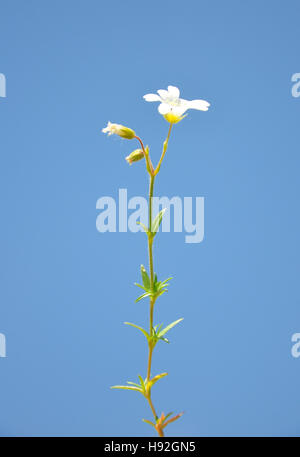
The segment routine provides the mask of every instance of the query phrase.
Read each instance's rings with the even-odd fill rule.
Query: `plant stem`
[[[151,399],[150,395],[149,394],[148,401],[152,411],[155,418],[156,421],[158,418],[156,414],[156,412]],[[162,429],[160,428],[156,428],[157,431],[160,437],[164,437],[164,434]]]
[[[154,175],[156,175],[159,171],[166,152],[167,150],[169,140],[173,124],[171,122],[170,124],[168,134],[166,139],[163,145],[163,151],[161,157],[157,166],[154,172]]]
[[[150,178],[149,193],[149,223],[148,244],[149,261],[150,279],[150,286],[152,291],[153,289],[154,278],[153,259],[153,253],[152,248],[153,244],[152,227],[152,200],[153,196],[154,184],[155,176],[151,174]]]
[[[149,381],[151,374],[151,369],[152,357],[153,349],[149,344],[149,354],[148,359],[147,376],[147,381]]]
[[[172,124],[170,123],[168,134],[163,146],[162,154],[156,169],[154,170],[151,160],[148,154],[148,148],[146,151],[141,139],[136,135],[136,139],[140,142],[146,162],[148,172],[150,177],[149,192],[149,214],[148,218],[149,222],[148,227],[148,250],[149,260],[150,282],[150,288],[153,293],[154,286],[154,278],[153,255],[153,244],[152,221],[152,201],[154,189],[154,185],[155,177],[159,171],[167,149],[172,127]],[[149,348],[147,371],[147,383],[151,377],[151,371],[153,348],[153,346],[151,339],[148,344]],[[153,319],[155,299],[151,296],[150,300],[149,335],[153,335]],[[147,395],[147,399],[153,414],[156,422],[158,419],[151,397],[151,388]],[[156,429],[160,437],[164,437],[163,429],[158,425]]]
[[[148,247],[149,260],[150,282],[150,287],[153,292],[154,280],[153,255],[153,247],[152,224],[152,200],[154,188],[155,175],[151,173],[150,177],[149,194],[149,220]],[[147,372],[147,381],[149,381],[151,376],[151,369],[153,348],[151,340],[149,343],[149,350]],[[149,328],[150,326],[149,334],[152,335],[153,323],[153,317],[155,300],[151,296],[150,301],[150,309]],[[151,391],[149,390],[147,398],[151,409],[156,422],[158,417],[151,399]],[[162,437],[164,436],[162,429],[157,429],[159,436]]]
[[[153,292],[154,284],[154,279],[153,256],[153,247],[152,224],[152,201],[154,188],[154,184],[155,176],[151,175],[150,177],[149,194],[149,215],[148,244],[149,263],[150,279],[150,288]],[[150,299],[150,317],[149,321],[150,327],[149,335],[152,335],[153,322],[153,318],[154,306],[155,301],[152,296]],[[149,381],[150,377],[152,352],[153,350],[152,344],[149,344],[149,356],[148,365],[147,378]]]
[[[140,137],[136,136],[135,137],[139,142],[141,146],[146,162],[147,170],[149,172],[150,176],[154,176],[154,169],[151,160],[147,151],[148,151],[148,149],[146,150],[142,141]]]

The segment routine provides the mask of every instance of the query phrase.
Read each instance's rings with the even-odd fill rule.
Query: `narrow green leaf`
[[[158,292],[167,288],[169,285],[168,281],[173,278],[168,278],[168,279],[162,282],[158,282],[156,285],[156,291]]]
[[[135,324],[127,322],[124,322],[125,325],[129,325],[140,330],[144,335],[147,339],[148,341],[149,336],[148,332],[146,330],[139,326]]]
[[[155,424],[152,422],[146,419],[142,419],[142,421],[154,427],[155,429]]]
[[[141,266],[141,273],[143,282],[145,289],[149,290],[150,288],[150,279],[146,270],[144,266],[142,264]]]
[[[147,292],[149,292],[151,291],[147,289],[143,286],[138,283],[135,283],[133,284]]]
[[[163,289],[157,292],[157,297],[168,291],[168,289]]]
[[[163,337],[160,337],[159,339],[169,344],[170,343],[168,339]]]
[[[157,293],[158,292],[160,288],[160,284],[162,283],[159,282],[155,282],[157,283],[154,283],[153,287],[154,293]]]
[[[161,324],[158,326],[157,333],[159,334],[163,326],[163,324]]]
[[[164,422],[163,428],[164,428],[171,423],[179,419],[183,414],[183,413],[184,412],[180,413],[168,420],[169,421]]]
[[[147,229],[146,225],[139,221],[135,222],[139,225],[141,225],[146,234],[148,234],[148,227]]]
[[[169,283],[162,284],[161,282],[159,289],[158,287],[158,292],[160,292],[162,290],[168,289],[166,288],[169,287]]]
[[[132,386],[127,386],[118,385],[114,386],[111,386],[111,389],[117,389],[128,390],[137,391],[143,394],[143,392],[141,388],[136,387]]]
[[[139,386],[141,385],[133,382],[127,381],[127,385],[128,384],[132,385],[140,389],[141,386]]]
[[[165,422],[173,413],[174,412],[171,412],[169,413],[165,416]]]
[[[166,333],[180,322],[184,319],[182,318],[179,319],[170,324],[166,327],[159,333],[158,337],[160,337],[166,334]]]
[[[151,295],[151,294],[152,293],[148,292],[146,293],[145,293],[138,297],[135,301],[136,303],[140,301],[142,299],[147,297]]]
[[[139,375],[138,374],[139,381],[140,379],[141,386],[143,389],[144,391],[145,389],[145,384],[143,378]]]
[[[172,277],[167,278],[166,280],[162,281],[161,285],[162,284],[165,284],[166,283],[172,279],[174,278]]]
[[[155,235],[157,232],[160,225],[162,221],[163,216],[166,210],[166,208],[164,208],[158,213],[154,220],[152,224],[151,232]]]
[[[160,379],[168,375],[168,373],[163,373],[158,375],[157,375],[151,379],[149,381],[149,387],[151,387]]]

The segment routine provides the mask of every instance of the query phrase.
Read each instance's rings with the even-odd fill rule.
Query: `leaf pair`
[[[152,227],[151,232],[153,238],[156,234],[162,221],[163,216],[166,210],[166,208],[164,208],[158,213],[154,220],[152,224]]]
[[[159,325],[161,326],[156,325],[152,330],[152,338],[154,345],[154,347],[158,340],[161,340],[165,342],[169,343],[169,340],[166,338],[164,338],[164,335],[175,326],[184,319],[182,318],[179,319],[173,322],[163,329],[162,330],[163,324]]]
[[[139,284],[140,283],[135,283],[136,286],[144,290],[145,292],[134,301],[138,302],[144,298],[149,297],[151,297],[156,300],[157,297],[161,295],[168,290],[167,288],[169,284],[168,281],[169,281],[173,278],[172,277],[168,278],[162,282],[157,280],[157,274],[154,275],[153,285],[153,289],[151,289],[151,282],[148,274],[144,266],[142,265],[140,267],[143,285]]]
[[[161,432],[166,426],[180,418],[183,414],[183,412],[180,413],[175,416],[171,417],[168,421],[168,419],[173,413],[172,411],[165,416],[164,413],[162,413],[160,418],[157,418],[156,423],[154,423],[146,419],[143,419],[143,423],[144,422],[152,426],[159,432]]]
[[[170,277],[163,281],[158,281],[157,278],[157,274],[155,274],[153,287],[154,291],[154,295],[156,298],[169,290],[167,288],[169,285],[169,281],[173,278],[171,277]]]
[[[135,328],[136,328],[142,332],[146,338],[149,344],[151,344],[153,348],[159,340],[165,341],[165,342],[169,343],[169,340],[165,338],[164,337],[165,334],[180,322],[184,319],[182,318],[179,319],[173,322],[163,329],[162,328],[163,324],[159,325],[160,326],[156,325],[156,326],[152,328],[152,332],[151,336],[146,330],[139,326],[135,324],[127,322],[124,323],[127,325],[129,325]]]
[[[128,381],[127,382],[128,385],[116,385],[111,387],[111,389],[116,389],[129,390],[136,391],[140,393],[147,398],[152,387],[158,380],[166,376],[169,373],[162,373],[160,374],[155,376],[151,379],[147,381],[147,377],[144,381],[143,379],[140,375],[138,376],[140,383],[136,383]]]
[[[146,225],[139,221],[137,221],[137,224],[141,225],[143,229],[147,235],[152,237],[153,239],[156,234],[162,221],[163,216],[166,210],[166,208],[164,208],[158,213],[154,220],[153,220],[151,229],[146,227]]]

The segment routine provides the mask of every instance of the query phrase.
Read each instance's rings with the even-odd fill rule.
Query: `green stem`
[[[141,146],[146,162],[146,164],[147,170],[150,175],[150,176],[154,176],[154,169],[149,156],[148,149],[147,147],[145,148],[143,143],[140,137],[136,136],[135,137],[139,142]]]
[[[153,255],[153,238],[151,230],[152,228],[152,201],[154,188],[154,184],[155,176],[151,175],[150,174],[149,197],[149,217],[148,246],[149,261],[150,281],[150,285],[151,291],[153,291],[154,281]],[[154,300],[151,296],[150,300],[150,304],[149,335],[152,335],[153,323],[154,304]],[[151,367],[153,347],[151,341],[150,340],[149,344],[148,368],[147,369],[147,380],[149,380],[151,375]]]
[[[149,354],[148,358],[147,375],[147,381],[149,381],[151,374],[151,369],[152,357],[153,349],[150,345],[149,343]]]
[[[153,246],[152,225],[152,204],[154,185],[155,176],[151,175],[150,177],[149,196],[149,223],[148,244],[149,261],[150,279],[150,284],[151,290],[153,290],[154,280],[153,258],[153,252],[152,248]]]
[[[140,142],[146,160],[147,168],[150,177],[149,192],[149,212],[148,239],[149,270],[150,272],[150,286],[152,293],[154,288],[154,278],[153,255],[153,245],[152,222],[152,201],[153,197],[155,176],[157,175],[159,171],[167,149],[171,131],[173,125],[170,123],[168,134],[163,146],[163,151],[160,159],[156,169],[154,170],[152,165],[151,160],[146,151],[140,138],[136,137]],[[152,363],[153,345],[151,339],[148,344],[149,348],[147,371],[147,381],[151,380],[151,369]],[[153,331],[153,319],[155,299],[152,296],[150,299],[149,335],[152,335]],[[157,422],[158,418],[153,404],[151,398],[151,391],[150,388],[147,395],[147,399],[151,409],[156,422]],[[160,437],[164,437],[163,431],[161,427],[156,428],[156,429]]]
[[[149,260],[150,282],[150,287],[153,292],[154,280],[153,255],[153,247],[152,224],[152,201],[154,189],[154,184],[155,178],[154,174],[150,174],[149,197],[149,218],[148,248]],[[149,350],[147,372],[147,381],[149,381],[151,377],[151,368],[152,362],[153,346],[151,341],[149,341]],[[150,303],[149,334],[152,335],[154,306],[155,301],[151,296]],[[149,390],[147,397],[148,401],[154,417],[156,422],[158,418],[153,403],[151,399],[151,391]],[[157,429],[159,436],[162,437],[165,435],[161,429]]]
[[[150,394],[149,395],[147,398],[148,401],[153,414],[154,415],[155,421],[159,418],[158,417],[155,410],[154,406],[151,399]],[[160,428],[156,428],[157,431],[159,436],[162,437],[164,437],[164,434],[162,428],[158,427]]]
[[[163,149],[161,157],[157,166],[154,172],[154,175],[158,174],[159,170],[160,170],[161,164],[164,158],[165,154],[167,150],[169,140],[173,124],[171,122],[170,124],[168,134],[166,139],[163,145]]]

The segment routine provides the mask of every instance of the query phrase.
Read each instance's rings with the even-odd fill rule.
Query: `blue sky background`
[[[108,386],[136,379],[137,374],[145,375],[147,350],[142,335],[121,323],[128,321],[147,326],[148,303],[134,303],[140,263],[148,262],[144,234],[120,233],[99,234],[96,229],[96,200],[102,196],[117,196],[119,188],[128,188],[128,197],[147,194],[147,178],[142,163],[129,167],[124,158],[132,149],[132,143],[116,138],[106,138],[100,131],[108,120],[123,123],[135,129],[150,146],[154,161],[158,160],[168,125],[157,112],[157,104],[145,103],[141,96],[172,84],[181,88],[184,99],[204,98],[212,103],[208,113],[193,111],[174,130],[167,155],[156,184],[156,195],[205,196],[205,240],[199,244],[185,244],[183,233],[159,234],[155,247],[155,268],[161,278],[175,276],[169,291],[157,302],[156,322],[168,323],[182,316],[186,320],[170,333],[171,344],[158,346],[153,359],[153,374],[167,371],[170,375],[153,388],[153,399],[158,411],[185,411],[186,415],[167,429],[168,436],[300,435],[299,406],[300,359],[291,357],[291,335],[300,331],[299,292],[299,139],[300,99],[291,97],[291,75],[300,71],[299,48],[299,1],[199,1],[105,2],[89,0],[0,1],[0,71],[7,77],[7,98],[0,98],[0,149],[1,248],[0,331],[7,336],[7,358],[0,358],[0,434],[4,436],[76,435],[127,436],[153,435],[152,429],[140,420],[152,415],[140,394],[110,390]]]

